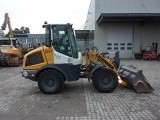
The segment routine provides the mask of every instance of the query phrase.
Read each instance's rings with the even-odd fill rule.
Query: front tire
[[[46,94],[51,94],[59,92],[62,88],[64,84],[63,77],[61,74],[62,73],[60,73],[56,70],[50,69],[48,69],[44,71],[39,75],[38,80],[38,86],[41,91]]]
[[[95,88],[100,92],[105,93],[109,93],[113,91],[118,85],[118,77],[116,73],[112,70],[110,69],[104,68],[100,70],[95,74],[93,81]]]

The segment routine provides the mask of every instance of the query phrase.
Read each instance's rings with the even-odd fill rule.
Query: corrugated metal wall
[[[101,13],[160,13],[160,0],[95,0],[95,20],[97,20]],[[150,45],[154,42],[157,42],[158,44],[158,50],[160,53],[160,45],[159,41],[160,35],[160,24],[156,23],[158,24],[151,24],[153,25],[147,24],[145,24],[143,28],[143,36],[142,33],[142,26],[139,24],[123,24],[133,26],[133,58],[134,56],[134,52],[139,52],[141,43],[142,41],[142,49],[146,49],[144,48],[148,45]],[[97,25],[95,22],[95,37],[94,35],[95,40],[94,42],[95,46],[98,46],[100,51],[105,51],[106,49],[106,45],[104,42],[105,39],[106,41],[106,27],[110,25],[111,24],[103,24]],[[122,24],[116,24],[119,25],[124,25]]]
[[[86,22],[85,23],[84,30],[95,30],[95,22],[96,24],[95,15],[95,0],[91,0],[89,8],[87,15]]]
[[[160,11],[160,0],[96,0],[95,4],[96,16],[96,20],[99,17],[100,13],[159,13]]]

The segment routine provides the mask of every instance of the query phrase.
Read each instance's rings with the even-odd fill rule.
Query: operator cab
[[[75,36],[73,31],[72,26],[71,24],[46,24],[42,26],[44,27],[42,28],[45,28],[45,42],[46,46],[50,47],[52,46],[55,50],[56,51],[70,57],[74,58],[78,58],[78,48],[76,42]]]

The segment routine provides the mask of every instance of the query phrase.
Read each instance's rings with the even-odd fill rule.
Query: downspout
[[[142,52],[143,44],[144,32],[144,27],[142,23],[141,28],[141,37],[140,50],[140,54]]]

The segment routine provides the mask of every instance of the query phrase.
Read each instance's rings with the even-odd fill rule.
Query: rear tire
[[[44,71],[39,75],[38,80],[38,86],[41,91],[46,94],[51,94],[59,92],[61,89],[62,91],[62,89],[64,85],[63,76],[57,71],[52,69],[48,69]]]
[[[118,85],[118,77],[116,73],[112,70],[110,69],[104,68],[100,70],[95,74],[95,75],[93,79],[93,83],[95,84],[93,84],[98,91],[104,93],[108,93],[113,91]]]

